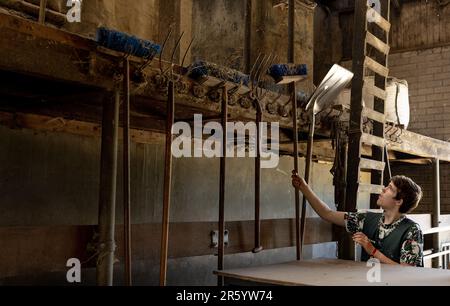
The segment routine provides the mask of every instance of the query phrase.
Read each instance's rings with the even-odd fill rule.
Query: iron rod
[[[165,157],[164,182],[163,214],[162,225],[161,250],[160,259],[160,286],[166,286],[167,264],[169,229],[171,184],[172,172],[172,156],[171,151],[172,139],[172,135],[171,131],[174,120],[174,106],[175,102],[174,84],[173,80],[169,80],[168,85],[168,100],[167,107],[166,130]]]
[[[222,92],[222,115],[221,122],[223,130],[222,141],[222,155],[220,158],[220,166],[219,207],[219,234],[218,257],[218,270],[223,270],[224,266],[224,245],[225,223],[225,189],[226,167],[226,156],[227,134],[227,120],[228,112],[227,108],[228,104],[228,93],[226,88],[224,85]],[[218,276],[218,286],[223,286],[224,281],[222,276]]]
[[[293,142],[294,149],[293,147],[294,157],[294,171],[298,174],[299,169],[298,164],[298,135],[297,112],[296,86],[296,85],[294,81],[291,85],[292,103],[293,107],[292,111],[293,121]],[[301,243],[300,234],[300,198],[298,189],[294,189],[295,195],[295,204],[296,226],[296,256],[297,260],[301,260],[301,248],[300,241]]]
[[[245,34],[244,55],[245,69],[245,73],[249,74],[251,69],[251,44],[252,34],[251,36],[252,30],[252,0],[246,0],[245,21]]]
[[[440,167],[440,163],[439,159],[435,159],[432,164],[433,172],[433,199],[432,227],[439,227],[440,223]],[[436,232],[433,236],[433,246],[434,252],[440,252],[440,234]],[[433,268],[437,268],[440,266],[441,262],[440,258],[435,258],[432,262]]]
[[[260,237],[261,220],[260,219],[260,195],[261,189],[260,191],[261,181],[261,156],[260,152],[261,148],[261,129],[260,125],[262,120],[262,112],[260,102],[256,101],[257,105],[256,118],[256,135],[255,144],[256,148],[255,169],[255,228],[254,233],[255,237],[255,245],[252,251],[254,253],[260,252],[263,248],[261,244]]]
[[[113,286],[113,269],[115,245],[114,239],[115,221],[116,182],[117,176],[118,138],[118,131],[120,92],[118,88],[114,91],[114,98],[112,103],[110,99],[105,99],[103,103],[102,135],[101,152],[100,186],[99,203],[99,253],[97,263],[97,284],[100,286]]]
[[[123,187],[123,191],[124,227],[125,276],[125,283],[128,287],[132,285],[131,266],[131,224],[130,211],[131,207],[130,190],[130,68],[128,56],[124,62],[124,82],[125,100],[122,106],[123,108]]]

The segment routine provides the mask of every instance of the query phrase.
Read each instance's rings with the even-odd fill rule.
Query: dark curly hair
[[[397,200],[403,199],[403,202],[399,209],[399,213],[408,213],[415,209],[420,201],[422,197],[422,191],[421,187],[408,177],[402,175],[398,175],[391,178],[391,182],[396,186],[397,190],[397,194],[395,198]]]

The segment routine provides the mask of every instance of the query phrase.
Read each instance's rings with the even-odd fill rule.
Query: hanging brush
[[[290,83],[294,81],[299,81],[307,76],[307,68],[306,64],[302,64],[298,65],[294,64],[275,64],[270,67],[267,72],[275,81],[278,84],[285,84]]]
[[[141,39],[135,36],[129,35],[125,33],[117,31],[103,27],[97,28],[96,40],[99,45],[109,49],[148,59],[151,59],[161,52],[161,46],[152,42],[148,40]]]
[[[189,68],[189,77],[195,80],[200,80],[205,78],[209,76],[217,78],[223,81],[227,81],[238,84],[241,84],[245,86],[248,86],[250,82],[250,77],[242,72],[226,67],[221,66],[216,64],[201,60],[196,60]]]

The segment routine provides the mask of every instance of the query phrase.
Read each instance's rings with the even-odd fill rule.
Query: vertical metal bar
[[[244,55],[245,69],[245,73],[249,74],[251,69],[251,44],[252,34],[251,36],[252,30],[252,1],[254,0],[246,0],[245,21],[245,34]]]
[[[288,5],[289,3],[288,14],[288,62],[290,63],[294,63],[294,59],[295,55],[294,49],[295,35],[294,36],[295,30],[295,0],[289,0]]]
[[[440,223],[440,167],[440,163],[439,159],[435,159],[432,164],[433,170],[433,200],[432,223],[432,227],[439,227]],[[433,233],[433,252],[440,252],[440,233]],[[441,261],[441,257],[437,257],[432,259],[432,268],[439,268]]]
[[[174,82],[169,79],[168,86],[168,100],[167,107],[166,130],[165,157],[164,184],[163,212],[161,245],[160,264],[160,286],[166,286],[167,263],[169,230],[170,204],[171,189],[172,167],[172,155],[171,153],[172,137],[171,129],[174,122],[174,111],[175,101]]]
[[[219,208],[219,234],[218,257],[218,270],[223,270],[224,266],[224,245],[225,223],[225,189],[226,167],[226,156],[227,134],[227,120],[228,112],[227,108],[228,102],[228,93],[226,88],[224,85],[222,93],[222,117],[221,122],[223,131],[222,140],[222,155],[220,158],[220,167]],[[223,286],[224,281],[222,276],[218,276],[218,286]]]
[[[130,208],[131,199],[130,198],[130,73],[129,60],[127,56],[124,62],[124,83],[123,87],[125,92],[123,107],[123,185],[123,201],[124,235],[125,279],[125,283],[128,287],[132,285],[131,264],[131,231]]]
[[[295,28],[295,0],[289,0],[288,17],[288,52],[287,56],[290,63],[294,63],[294,46],[295,34],[294,36]],[[294,169],[297,174],[298,172],[298,137],[297,114],[297,107],[296,86],[295,82],[290,84],[290,89],[293,108],[292,110],[293,118],[294,149]],[[300,227],[300,202],[299,191],[295,188],[295,203],[296,225],[296,256],[297,260],[301,260],[301,250]]]
[[[260,105],[257,105],[256,120],[257,129],[255,145],[256,145],[255,171],[255,234],[255,242],[254,249],[251,251],[254,253],[259,253],[262,249],[260,238],[260,229],[261,225],[260,216],[260,202],[261,170],[261,157],[260,153],[261,145],[261,129],[260,125],[262,120],[262,111]],[[259,104],[261,102],[257,101],[255,102]]]
[[[40,2],[40,6],[39,13],[38,22],[42,24],[45,23],[45,16],[46,12],[47,0],[41,0]]]
[[[313,108],[311,108],[310,124],[309,131],[307,147],[307,152],[305,170],[305,176],[304,178],[307,184],[310,182],[311,171],[312,165],[312,161],[313,141],[315,125],[315,116],[313,112]],[[302,205],[300,225],[300,260],[302,257],[302,250],[304,241],[306,221],[306,197],[302,196]]]
[[[291,96],[293,107],[292,111],[293,121],[293,135],[294,133],[293,145],[294,171],[299,174],[298,159],[298,135],[297,112],[296,86],[295,81],[291,85],[292,98]],[[296,225],[296,256],[297,260],[301,260],[301,254],[302,250],[301,250],[300,227],[300,201],[299,190],[295,188],[294,194],[295,192],[295,203]]]
[[[118,136],[119,109],[120,97],[120,90],[117,88],[114,93],[114,99],[112,103],[110,99],[105,99],[103,103],[102,135],[101,152],[100,186],[99,201],[99,253],[97,263],[97,284],[100,286],[112,286],[113,282],[113,269],[115,245],[114,239],[115,221],[116,182],[117,174]]]

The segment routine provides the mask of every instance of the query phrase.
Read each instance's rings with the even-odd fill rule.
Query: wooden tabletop
[[[379,270],[380,282],[369,282],[367,275],[371,276],[372,280],[376,275],[376,269],[368,263],[334,259],[316,259],[312,260],[296,261],[278,264],[254,267],[217,271],[213,272],[218,275],[233,279],[248,281],[266,284],[285,285],[338,286],[381,286],[398,285],[413,286],[417,285],[436,286],[450,286],[450,270],[411,267],[396,265],[381,264]]]

